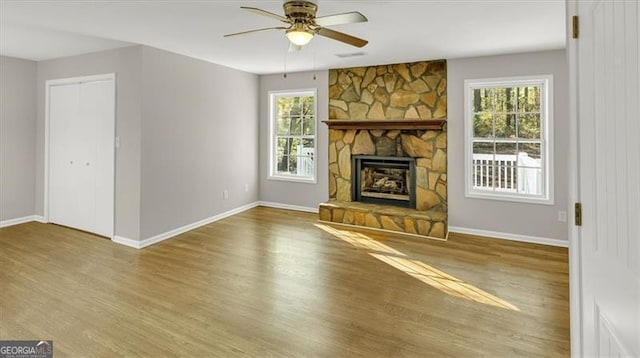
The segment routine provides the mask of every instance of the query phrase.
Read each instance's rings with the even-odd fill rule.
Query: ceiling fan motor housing
[[[284,3],[283,7],[286,17],[294,23],[305,23],[309,24],[313,22],[316,16],[317,9],[317,5],[315,3],[308,1],[288,1]]]

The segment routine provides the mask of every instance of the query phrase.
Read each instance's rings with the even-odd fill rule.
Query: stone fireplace
[[[329,70],[329,119],[325,122],[329,127],[329,201],[320,205],[320,220],[329,222],[387,230],[440,239],[447,238],[447,181],[446,154],[447,146],[446,123],[446,60]]]

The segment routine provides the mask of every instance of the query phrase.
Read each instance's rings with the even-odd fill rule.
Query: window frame
[[[304,89],[268,91],[269,105],[269,157],[268,180],[273,180],[313,184],[317,184],[318,156],[318,116],[317,111],[318,103],[317,88],[308,88]],[[276,122],[278,114],[276,102],[279,97],[301,97],[304,96],[314,96],[314,131],[313,138],[314,144],[313,148],[314,152],[313,159],[313,177],[303,177],[298,175],[281,173],[277,172],[277,127]],[[301,139],[305,135],[300,135]]]
[[[468,79],[464,81],[464,129],[465,149],[464,153],[465,197],[472,198],[550,205],[554,205],[554,174],[553,103],[553,75],[536,75],[534,76],[520,76],[496,78],[474,79]],[[473,89],[528,86],[541,84],[540,105],[540,128],[541,132],[540,145],[542,164],[542,195],[535,195],[492,190],[492,191],[473,188],[474,179],[473,174],[473,145],[475,138],[473,132],[474,128],[473,97],[472,93]],[[517,136],[513,142],[504,138],[500,139],[493,137],[489,139],[496,143],[504,142],[509,143],[518,141]]]

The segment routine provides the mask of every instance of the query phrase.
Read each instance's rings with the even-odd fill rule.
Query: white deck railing
[[[522,152],[517,155],[513,155],[473,154],[473,187],[477,189],[490,189],[500,191],[506,191],[533,194],[538,194],[542,193],[542,177],[540,168],[541,160],[529,157],[527,153]]]
[[[314,166],[313,162],[314,158],[314,148],[304,148],[300,144],[297,149],[297,155],[298,153],[297,162],[297,174],[303,176],[314,176]]]

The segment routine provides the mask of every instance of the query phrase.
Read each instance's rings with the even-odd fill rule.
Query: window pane
[[[521,166],[541,167],[541,143],[519,143],[519,161],[518,165]]]
[[[526,114],[522,115],[518,115],[518,137],[521,138],[533,139],[537,139],[541,138],[540,114]]]
[[[473,157],[472,162],[473,184],[476,189],[493,190],[493,179],[494,147],[494,143],[478,142],[473,142]]]
[[[515,158],[517,151],[517,144],[515,143],[496,143],[496,155],[503,156],[512,156],[512,160],[516,161],[514,160],[517,158]]]
[[[477,159],[475,154],[474,159],[472,166],[473,179],[473,184],[474,188],[478,189],[487,190],[493,190],[493,161],[487,157],[481,157]]]
[[[290,121],[289,133],[292,135],[302,135],[302,119],[299,117],[292,117]]]
[[[298,97],[291,97],[293,98],[289,98],[291,102],[288,113],[286,113],[290,116],[300,116],[302,107],[301,109],[300,101]]]
[[[290,156],[289,159],[289,174],[297,174],[298,156]]]
[[[525,87],[518,87],[518,112],[540,112],[540,86],[529,86]]]
[[[494,144],[491,142],[474,142],[473,145],[473,153],[476,154],[488,154],[493,155],[494,151]]]
[[[314,135],[315,133],[315,121],[313,117],[305,116],[303,120],[303,134],[306,135]]]
[[[513,114],[495,114],[495,138],[515,138],[516,134],[516,116]]]
[[[314,139],[303,139],[303,147],[307,149],[314,149]],[[313,152],[312,150],[311,152]]]
[[[534,195],[542,195],[543,182],[542,179],[542,170],[533,168],[518,168],[518,176],[517,189],[518,193]]]
[[[494,179],[495,187],[495,191],[511,191],[515,192],[517,185],[517,180],[518,168],[514,165],[497,165],[495,171]]]
[[[314,173],[314,161],[312,156],[298,156],[296,159],[296,167],[297,171],[296,174],[301,176],[312,177]]]
[[[291,154],[293,154],[297,155],[299,148],[300,146],[301,148],[301,138],[292,138],[290,139],[291,145]]]
[[[279,155],[290,155],[291,153],[292,146],[292,142],[290,138],[278,138],[277,143],[277,151]]]
[[[493,111],[493,108],[490,89],[475,89],[472,91],[473,113],[484,112],[489,112]]]
[[[277,135],[289,135],[290,119],[287,117],[283,118],[278,118],[277,123]]]
[[[290,114],[292,106],[294,102],[294,98],[290,97],[278,97],[277,100],[278,116],[281,117],[287,116]]]
[[[479,113],[474,115],[474,124],[473,122],[474,130],[474,137],[479,138],[488,138],[493,136],[493,117],[492,113],[485,112]]]
[[[301,97],[302,107],[302,114],[304,115],[311,116],[315,116],[314,109],[315,108],[314,103],[315,101],[313,96],[308,96],[306,97]]]
[[[511,87],[504,88],[496,88],[492,89],[494,97],[494,111],[503,113],[515,111],[515,107],[517,90]]]
[[[281,155],[279,154],[277,158],[277,172],[280,173],[287,173],[289,169],[288,170],[289,161],[289,157],[285,155]]]

